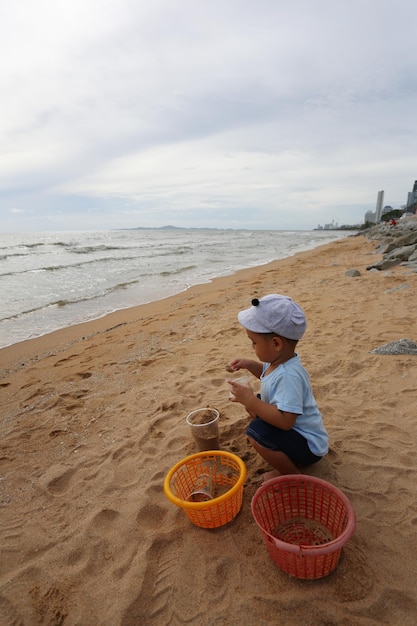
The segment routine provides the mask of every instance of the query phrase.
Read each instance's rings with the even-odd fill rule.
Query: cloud
[[[156,0],[148,5],[127,0],[104,3],[56,0],[39,3],[17,0],[8,7],[0,24],[1,89],[0,116],[0,228],[2,211],[9,215],[12,205],[30,209],[37,227],[46,228],[50,224],[72,227],[72,216],[79,205],[101,207],[104,224],[110,227],[173,223],[175,218],[196,225],[227,218],[228,224],[239,222],[245,210],[251,224],[279,226],[291,214],[293,224],[310,227],[340,214],[340,221],[361,221],[366,210],[374,207],[378,189],[385,188],[387,203],[401,205],[416,178],[415,161],[416,130],[414,121],[417,97],[417,47],[414,31],[417,9],[413,0],[381,1],[376,12],[374,1],[320,0],[262,1],[255,5],[248,1],[198,3],[191,1]],[[78,225],[88,227],[88,214],[81,214]]]

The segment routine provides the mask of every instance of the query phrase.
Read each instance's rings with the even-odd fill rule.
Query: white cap
[[[251,308],[239,312],[238,317],[239,322],[249,331],[257,333],[275,333],[287,339],[300,340],[304,333],[306,328],[306,319],[304,313],[300,307],[289,297],[277,294],[271,294],[259,299],[253,299]]]

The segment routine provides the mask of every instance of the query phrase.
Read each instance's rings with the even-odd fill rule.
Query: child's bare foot
[[[281,475],[279,471],[277,470],[272,470],[262,474],[260,477],[261,482],[264,483],[269,480],[273,478],[277,477]]]
[[[279,471],[277,470],[270,470],[272,471],[265,472],[256,476],[251,480],[250,479],[250,484],[262,484],[268,480],[281,475]]]

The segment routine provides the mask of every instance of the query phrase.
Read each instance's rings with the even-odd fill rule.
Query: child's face
[[[269,335],[260,334],[247,330],[247,335],[251,342],[256,355],[261,362],[271,363],[276,360],[281,346],[281,342],[277,341],[278,337]]]

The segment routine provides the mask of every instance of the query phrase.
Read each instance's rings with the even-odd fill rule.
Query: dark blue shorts
[[[286,454],[297,467],[305,467],[313,464],[319,461],[322,457],[316,455],[311,452],[306,439],[298,432],[292,429],[288,430],[283,430],[273,426],[262,420],[257,416],[249,425],[245,433],[256,441],[259,445],[270,450],[280,451]]]

